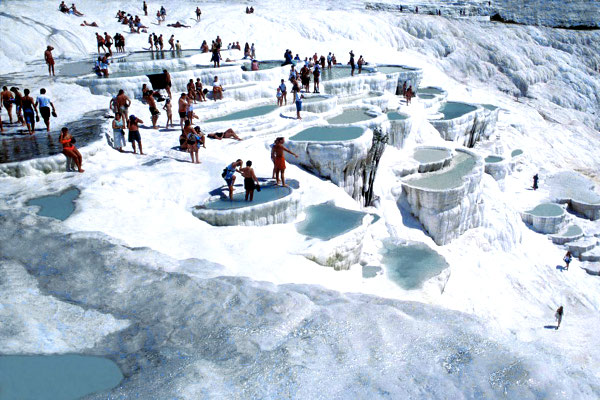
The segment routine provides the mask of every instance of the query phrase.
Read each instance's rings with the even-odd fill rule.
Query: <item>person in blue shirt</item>
[[[281,85],[280,83],[279,88],[281,91],[281,96],[286,106],[287,104],[287,89],[283,79],[281,79]]]
[[[38,109],[41,116],[47,128],[48,133],[50,130],[50,117],[51,113],[56,117],[56,112],[55,107],[51,101],[46,95],[46,88],[40,89],[40,95],[36,99],[35,107]],[[50,112],[50,106],[53,109]]]
[[[234,183],[236,178],[235,173],[240,172],[240,168],[243,166],[243,162],[240,158],[227,166],[224,171],[222,175],[226,182],[228,187],[230,200],[233,200]]]

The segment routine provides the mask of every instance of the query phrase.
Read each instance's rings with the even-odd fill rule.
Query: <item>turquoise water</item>
[[[374,116],[367,114],[368,109],[362,108],[357,109],[348,109],[342,112],[343,113],[326,120],[330,124],[349,124],[375,118]]]
[[[582,230],[579,226],[575,225],[569,225],[565,231],[560,233],[560,236],[565,237],[570,237],[577,236],[583,234]]]
[[[74,212],[75,208],[74,200],[79,196],[80,192],[79,190],[74,188],[66,191],[58,195],[52,195],[35,198],[27,201],[26,206],[39,206],[40,208],[37,214],[41,216],[51,217],[63,221],[65,220]]]
[[[76,355],[52,355],[48,356],[38,355],[36,356],[0,356],[0,400],[63,400],[78,399],[90,394],[114,388],[120,383],[123,378],[121,371],[113,361],[99,357]]]
[[[325,96],[309,96],[311,97],[306,97],[302,100],[303,104],[312,103],[313,103],[325,100],[329,98]]]
[[[482,107],[488,110],[493,111],[497,109],[498,109],[498,107],[494,105],[488,104],[481,104]]]
[[[468,113],[476,110],[476,107],[465,103],[455,102],[447,102],[440,108],[440,112],[444,115],[443,119],[446,120],[454,119],[462,116]]]
[[[321,71],[321,75],[320,80],[323,81],[345,78],[351,77],[351,69],[348,67],[333,67],[329,70],[326,68]],[[355,69],[354,77],[358,75],[358,69]],[[313,81],[313,76],[311,76],[311,84]],[[300,64],[297,70],[301,68]]]
[[[526,212],[535,216],[550,217],[556,217],[561,216],[565,212],[563,208],[556,204],[550,203],[545,203],[537,206],[533,209]]]
[[[392,111],[393,112],[388,112],[387,115],[389,120],[405,120],[409,118],[409,115]]]
[[[519,149],[516,149],[511,152],[511,157],[515,157],[519,155],[523,154],[523,150]]]
[[[275,68],[280,67],[282,67],[282,61],[259,61],[259,70],[266,70]],[[244,64],[243,69],[246,71],[251,71],[251,63],[249,62]]]
[[[421,163],[429,163],[441,161],[451,156],[450,150],[436,149],[430,149],[424,148],[426,149],[417,149],[413,154],[414,159]]]
[[[319,141],[323,142],[332,141],[343,141],[356,139],[362,135],[364,131],[363,128],[350,126],[348,127],[322,126],[318,127],[313,127],[306,129],[291,137],[290,140],[301,141]]]
[[[237,187],[234,192],[233,201],[230,201],[228,197],[224,197],[216,200],[210,201],[204,204],[203,208],[214,210],[227,210],[247,207],[270,202],[287,196],[292,193],[292,189],[288,187],[284,187],[273,185],[266,186],[261,186],[261,191],[259,192],[255,190],[252,202],[245,202],[245,192],[241,187]],[[243,178],[239,175],[237,175],[236,184],[240,184],[243,183]],[[228,194],[227,189],[224,193]]]
[[[306,210],[306,219],[295,226],[298,232],[304,235],[323,240],[328,240],[348,232],[360,226],[366,213],[337,207],[329,202],[323,204],[310,206]]]
[[[426,100],[430,100],[435,98],[436,96],[432,94],[426,94],[418,93],[417,96],[422,99]]]
[[[118,58],[113,61],[120,62],[135,62],[168,59],[185,58],[197,54],[201,54],[200,50],[183,50],[179,52],[173,51],[164,50],[159,52],[157,51],[152,52],[150,51],[144,51],[134,52],[122,58]]]
[[[382,270],[382,268],[377,266],[363,266],[362,269],[362,277],[368,279],[376,277]]]
[[[440,173],[430,173],[418,178],[412,179],[406,182],[411,185],[418,188],[439,190],[448,189],[459,187],[463,184],[463,178],[472,171],[476,163],[476,158],[466,153],[458,152],[453,158],[451,166]]]
[[[418,90],[418,94],[422,94],[439,95],[443,94],[443,91],[440,89],[433,87],[427,87],[423,88],[419,88]]]
[[[383,258],[382,263],[386,266],[388,278],[404,289],[408,290],[420,288],[423,282],[437,275],[449,266],[444,258],[426,245],[418,243],[413,244],[399,245],[394,245],[386,244],[383,253]]]
[[[0,163],[6,163],[46,157],[62,153],[62,146],[58,141],[61,125],[51,125],[51,130],[49,134],[45,131],[45,126],[42,122],[36,125],[36,131],[34,135],[29,135],[21,128],[4,126],[5,131],[12,130],[16,134],[8,135],[0,135]],[[108,123],[104,117],[106,111],[91,111],[79,116],[77,120],[68,123],[69,132],[76,140],[76,147],[80,149],[90,143],[103,137],[102,129]]]
[[[377,66],[377,71],[386,74],[399,72],[414,71],[414,69],[408,67],[400,66],[395,66],[390,65],[386,66]]]
[[[269,113],[273,111],[278,108],[276,105],[265,105],[231,113],[221,117],[210,119],[204,122],[220,122],[237,120],[247,118],[261,116]]]
[[[111,72],[109,67],[109,78],[113,78],[128,77],[144,75],[161,74],[166,68],[170,73],[191,70],[206,69],[213,68],[212,65],[191,65],[189,66],[184,66],[165,68],[160,67],[156,68],[150,68],[143,70],[130,70]]]
[[[485,158],[485,162],[488,163],[497,163],[503,161],[503,158],[498,156],[490,155]]]

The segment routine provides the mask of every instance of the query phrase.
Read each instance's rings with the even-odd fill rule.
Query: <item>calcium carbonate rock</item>
[[[358,201],[363,201],[366,182],[364,177],[367,158],[373,139],[373,132],[369,129],[363,129],[363,133],[355,139],[340,141],[299,141],[291,139],[286,143],[289,149],[298,154],[298,158],[289,157],[289,162],[299,165],[321,177],[328,179],[345,190],[351,196]]]
[[[430,119],[430,123],[437,129],[444,140],[457,142],[458,144],[469,148],[474,146],[477,141],[488,138],[491,132],[487,125],[488,124],[486,114],[482,107],[473,104],[474,110],[458,117],[450,119],[442,119],[443,117],[436,119]]]
[[[547,234],[554,234],[560,231],[562,228],[566,218],[566,213],[564,209],[557,204],[549,203],[537,205],[534,209],[521,213],[522,220],[533,228],[537,232]]]
[[[311,239],[306,243],[306,247],[298,252],[305,257],[321,265],[334,268],[336,270],[346,270],[359,261],[362,250],[362,244],[368,226],[373,218],[371,215],[365,215],[361,225],[354,229],[346,233],[328,240]]]
[[[225,209],[214,209],[197,206],[192,209],[192,214],[196,217],[214,226],[229,226],[233,225],[254,226],[260,226],[272,224],[286,223],[294,220],[297,216],[300,209],[300,191],[291,189],[291,193],[284,197],[264,203],[237,208]],[[255,191],[255,197],[259,195]]]
[[[408,177],[404,179],[401,186],[393,190],[401,207],[408,207],[413,215],[417,217],[425,229],[438,245],[445,245],[469,229],[480,226],[482,222],[483,212],[483,203],[481,199],[481,180],[484,170],[484,163],[482,158],[475,153],[464,149],[457,149],[457,154],[448,168],[435,172]]]

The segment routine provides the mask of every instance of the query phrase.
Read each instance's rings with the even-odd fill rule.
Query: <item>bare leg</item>
[[[285,176],[284,178],[285,169],[284,169],[282,170],[281,171],[281,178],[282,186],[288,187],[287,186],[285,182]]]
[[[140,151],[140,155],[143,155],[144,154],[142,150],[142,144],[141,140],[139,141],[138,142],[138,143]]]

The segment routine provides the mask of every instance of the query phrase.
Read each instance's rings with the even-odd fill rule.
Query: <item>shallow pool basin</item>
[[[350,124],[358,122],[364,121],[375,118],[375,117],[369,109],[365,108],[351,108],[345,110],[340,114],[326,120],[328,123],[333,125],[338,124]]]
[[[382,263],[385,267],[388,278],[404,289],[408,290],[417,289],[421,287],[425,281],[439,274],[449,266],[445,259],[439,254],[428,246],[421,243],[409,243],[400,245],[396,245],[389,243],[384,244]]]
[[[329,240],[348,232],[360,226],[366,213],[358,211],[350,210],[338,207],[330,203],[315,205],[306,208],[306,219],[295,225],[299,233],[307,236],[324,240]]]
[[[356,139],[360,137],[365,132],[364,128],[352,126],[320,126],[316,127],[312,127],[304,130],[289,138],[292,141],[303,141],[322,142],[345,141]]]
[[[105,358],[90,356],[68,354],[66,355],[44,355],[24,356],[18,355],[0,356],[0,399],[70,400],[78,399],[91,394],[111,389],[117,386],[123,378],[121,371],[113,361]]]
[[[477,109],[475,106],[469,104],[458,102],[446,102],[439,110],[443,115],[443,120],[449,120],[458,118],[464,115],[474,111]]]
[[[245,191],[240,191],[238,188],[238,193],[234,193],[233,200],[231,200],[227,197],[222,197],[209,201],[203,205],[203,208],[211,210],[226,210],[249,207],[278,200],[291,194],[292,188],[273,185],[261,186],[261,191],[259,192],[255,190],[253,200],[252,202],[245,201]]]
[[[265,115],[273,111],[278,108],[277,105],[265,105],[252,108],[231,113],[224,116],[210,119],[209,119],[204,122],[221,122],[238,120],[248,118],[256,117]]]
[[[63,221],[67,219],[75,210],[75,200],[80,194],[80,190],[73,188],[56,195],[49,195],[35,198],[26,202],[26,206],[37,206],[40,208],[36,215],[51,217]]]

